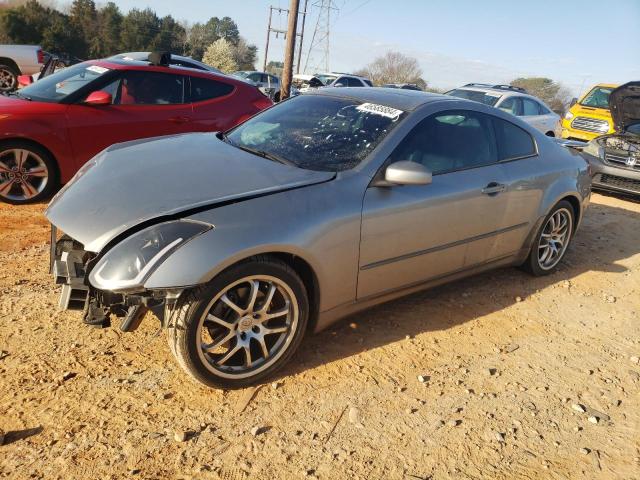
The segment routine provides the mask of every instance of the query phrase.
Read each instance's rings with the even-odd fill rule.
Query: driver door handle
[[[482,189],[482,193],[488,195],[497,195],[497,194],[505,191],[506,190],[506,186],[505,184],[501,184],[497,182],[492,182]]]

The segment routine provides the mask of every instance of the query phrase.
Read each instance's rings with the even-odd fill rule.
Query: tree
[[[512,81],[510,85],[523,88],[530,94],[539,98],[549,106],[554,111],[559,112],[563,112],[571,98],[571,93],[567,88],[551,79],[543,77],[521,77]]]
[[[418,63],[417,59],[405,55],[399,52],[393,51],[388,51],[385,55],[377,57],[374,61],[360,70],[360,74],[370,79],[374,84],[379,85],[387,83],[416,83],[426,88],[427,82],[422,79],[423,72]]]
[[[173,19],[173,17],[169,15],[164,17],[159,21],[158,32],[151,45],[151,50],[166,51],[179,54],[184,53],[184,46],[186,38],[186,33],[185,28]]]
[[[120,40],[123,17],[117,5],[113,2],[108,2],[98,13],[98,21],[99,27],[98,32],[98,36],[100,40],[101,50],[99,56],[104,57],[116,54],[121,51],[121,42]]]
[[[155,13],[149,8],[142,10],[134,8],[125,16],[122,23],[121,38],[121,46],[124,51],[141,51],[148,50],[157,36],[159,29],[159,19]]]
[[[238,44],[232,47],[233,56],[238,70],[255,70],[255,64],[257,56],[257,46],[248,44],[244,38],[240,37]]]
[[[98,24],[98,16],[94,0],[74,0],[71,5],[69,18],[71,26],[81,35],[83,42],[75,47],[76,52],[75,55],[81,58],[94,58],[100,55],[101,48],[100,43],[100,37],[96,35]]]
[[[208,46],[221,38],[226,39],[232,46],[237,46],[240,41],[239,31],[236,23],[229,17],[224,17],[220,19],[217,17],[211,17],[205,24],[199,23],[195,23],[188,32],[187,39],[187,46],[186,50],[189,55],[195,59],[199,59],[203,58],[204,53]]]
[[[232,72],[238,69],[238,66],[234,58],[233,45],[222,37],[211,44],[206,50],[202,59],[203,62],[214,67],[219,69],[223,72],[228,73]]]
[[[284,66],[283,62],[277,61],[269,61],[265,70],[269,73],[280,76],[284,67]]]

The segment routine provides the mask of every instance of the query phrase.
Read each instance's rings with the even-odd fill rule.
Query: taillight
[[[38,49],[37,52],[37,60],[39,64],[43,64],[44,62],[44,53],[42,49]]]

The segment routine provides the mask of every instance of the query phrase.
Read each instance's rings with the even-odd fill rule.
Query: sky
[[[330,70],[348,72],[356,71],[387,51],[394,50],[415,57],[423,70],[423,78],[433,87],[450,88],[471,82],[507,83],[519,76],[545,76],[560,82],[576,94],[596,83],[620,83],[640,79],[640,0],[333,0],[337,10],[332,11],[330,42]],[[212,16],[230,16],[238,25],[241,35],[259,48],[259,60],[256,67],[262,69],[270,4],[287,9],[290,0],[149,0],[115,0],[122,10],[150,7],[160,15],[171,14],[175,19],[191,22],[205,22]],[[311,39],[317,22],[317,8],[311,7],[320,0],[309,0],[302,65],[305,65]],[[268,60],[282,61],[285,41],[281,37],[271,39]],[[274,14],[273,23],[276,28],[286,29],[286,17]],[[311,56],[307,65],[322,65],[322,53],[318,51]]]

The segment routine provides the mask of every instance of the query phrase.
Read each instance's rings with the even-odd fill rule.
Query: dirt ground
[[[640,203],[596,194],[560,272],[537,280],[516,269],[502,269],[392,302],[349,318],[332,329],[306,339],[299,353],[274,383],[242,391],[209,390],[192,382],[173,361],[164,336],[150,316],[135,333],[123,334],[116,329],[94,330],[81,325],[79,312],[57,312],[58,291],[47,272],[48,225],[42,216],[43,205],[20,208],[0,204],[0,428],[6,433],[0,451],[0,477],[59,479],[181,478],[202,479],[389,479],[640,478]]]

